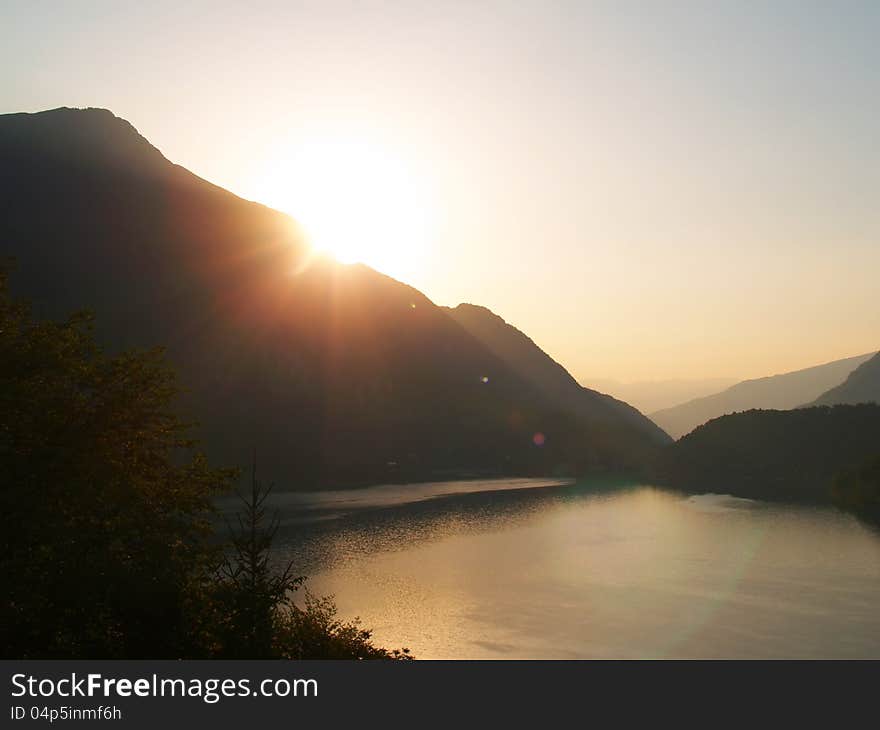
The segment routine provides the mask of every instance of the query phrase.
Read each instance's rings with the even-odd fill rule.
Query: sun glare
[[[279,145],[256,176],[254,187],[255,197],[262,202],[292,215],[302,227],[316,251],[327,253],[343,263],[361,262],[396,278],[406,279],[418,269],[429,241],[430,226],[425,193],[415,175],[389,150],[368,140],[349,137],[304,138],[296,143]]]

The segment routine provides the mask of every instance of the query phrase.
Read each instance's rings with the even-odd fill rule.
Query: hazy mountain
[[[872,402],[880,403],[880,352],[873,357],[862,363],[852,371],[844,382],[822,394],[810,405],[823,405],[852,404]]]
[[[713,395],[695,399],[681,405],[651,413],[650,418],[674,438],[678,438],[711,419],[726,414],[753,409],[786,409],[795,408],[811,401],[830,388],[840,383],[857,367],[872,357],[874,353],[870,353],[779,375],[744,381]]]
[[[738,382],[737,378],[673,379],[665,380],[624,382],[606,378],[589,378],[581,380],[598,389],[630,404],[644,413],[650,413],[675,406],[693,399],[713,394]]]
[[[667,443],[670,439],[659,427],[630,405],[612,397],[582,386],[569,374],[567,370],[539,348],[530,338],[485,307],[471,304],[461,304],[452,309],[447,309],[453,319],[484,344],[524,379],[537,385],[546,396],[561,409],[566,410],[588,421],[613,427],[623,420],[651,435],[659,443]]]
[[[657,469],[659,481],[690,491],[723,493],[752,498],[830,502],[834,478],[843,472],[861,467],[880,453],[880,405],[863,404],[785,410],[752,410],[719,417],[696,429],[662,452]]]
[[[105,110],[60,110],[0,117],[0,255],[16,258],[10,284],[14,293],[32,301],[38,315],[59,317],[81,307],[96,311],[98,337],[110,348],[165,345],[187,391],[185,406],[197,419],[210,456],[219,464],[245,464],[256,447],[262,474],[285,488],[471,473],[567,473],[597,469],[638,469],[650,458],[663,436],[627,408],[586,392],[578,409],[564,407],[524,365],[515,368],[416,290],[361,265],[347,266],[309,255],[290,217],[244,200],[169,162],[127,123]]]

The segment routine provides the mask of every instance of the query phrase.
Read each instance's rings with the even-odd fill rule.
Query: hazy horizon
[[[474,6],[257,2],[246,9],[203,3],[122,8],[111,2],[83,2],[74,7],[12,1],[0,50],[2,113],[70,106],[108,108],[130,122],[171,160],[234,193],[289,212],[313,232],[316,244],[347,260],[361,260],[423,291],[438,304],[478,303],[487,306],[530,337],[582,381],[585,373],[619,381],[745,379],[791,371],[879,349],[880,313],[876,303],[880,218],[873,191],[880,189],[880,151],[873,142],[880,68],[870,62],[880,24],[880,7],[869,3],[787,3],[746,10],[734,4],[684,4],[664,9],[621,3],[489,4]]]

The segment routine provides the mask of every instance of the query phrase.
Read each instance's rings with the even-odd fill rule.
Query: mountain
[[[753,409],[789,409],[798,407],[811,401],[828,389],[840,383],[857,367],[872,357],[874,352],[784,374],[743,381],[719,393],[695,399],[674,407],[661,410],[650,414],[650,418],[674,438],[678,438],[711,419],[731,413]]]
[[[705,378],[623,382],[606,378],[586,378],[582,382],[589,382],[594,387],[632,405],[645,414],[676,406],[690,400],[716,393],[738,382],[736,378]]]
[[[880,405],[863,404],[785,410],[752,410],[718,417],[697,428],[666,449],[659,458],[656,477],[658,481],[687,491],[725,493],[742,497],[775,500],[791,500],[830,503],[835,478],[860,467],[880,456]]]
[[[288,489],[470,474],[537,474],[640,469],[652,458],[664,436],[630,409],[589,393],[577,409],[566,407],[523,367],[514,367],[419,291],[361,265],[347,266],[311,254],[290,217],[227,192],[169,161],[127,122],[104,109],[66,109],[0,116],[0,255],[14,258],[10,284],[14,294],[32,301],[37,315],[57,318],[84,307],[96,312],[96,334],[108,349],[164,345],[185,389],[182,407],[196,418],[207,453],[218,464],[245,465],[256,448],[261,474]]]
[[[453,319],[503,361],[522,378],[535,385],[555,406],[584,420],[608,428],[618,428],[625,423],[646,433],[659,445],[670,441],[668,435],[653,422],[627,403],[582,386],[569,374],[567,370],[539,348],[529,337],[486,308],[478,305],[462,304],[446,310]]]
[[[873,357],[862,363],[852,371],[844,382],[822,394],[810,405],[823,405],[852,404],[872,402],[880,403],[880,352]]]

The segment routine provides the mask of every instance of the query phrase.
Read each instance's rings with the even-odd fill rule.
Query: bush
[[[361,627],[360,619],[356,618],[349,622],[340,621],[337,617],[337,608],[332,596],[315,597],[306,589],[304,605],[302,609],[291,603],[284,607],[280,617],[278,639],[278,648],[284,659],[386,659],[407,660],[414,659],[407,648],[390,650],[374,646],[371,640],[372,632]]]

